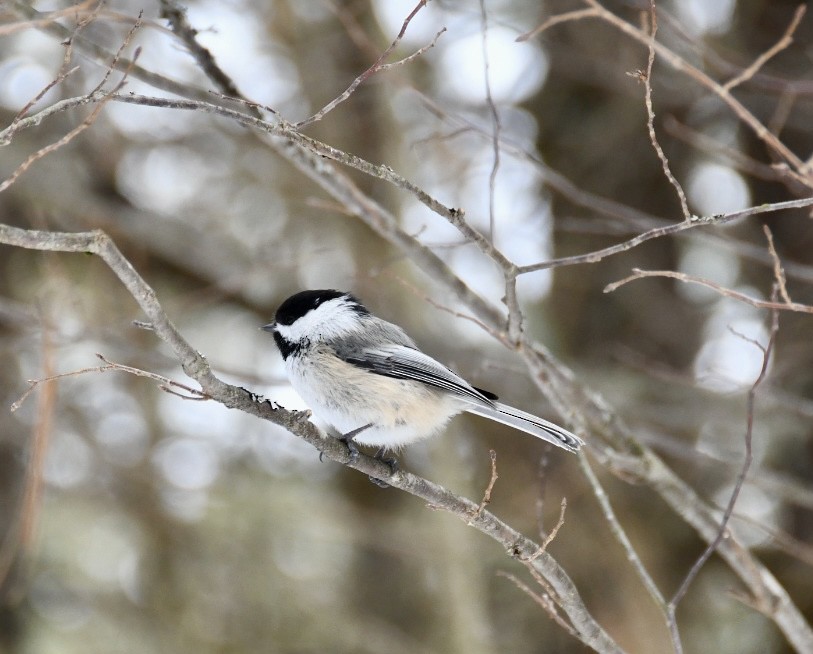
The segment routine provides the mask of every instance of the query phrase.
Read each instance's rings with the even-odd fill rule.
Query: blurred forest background
[[[100,258],[0,246],[0,504],[2,593],[0,651],[18,654],[228,652],[587,652],[518,583],[543,596],[529,572],[483,534],[397,489],[379,489],[354,470],[320,459],[314,448],[279,427],[213,402],[190,401],[161,391],[153,381],[119,371],[87,372],[39,386],[12,412],[33,379],[102,366],[95,354],[192,385],[166,344],[132,322],[146,317]],[[507,401],[583,432],[586,454],[636,552],[665,599],[672,597],[706,544],[657,486],[619,466],[622,447],[540,392],[522,359],[471,319],[472,308],[447,279],[433,274],[285,158],[285,141],[212,113],[96,100],[8,134],[1,151],[0,224],[64,232],[103,228],[156,292],[165,312],[220,377],[294,409],[304,407],[288,386],[272,339],[259,330],[286,296],[305,287],[350,289],[378,314],[399,323],[430,353]],[[647,131],[645,39],[649,2],[609,0],[601,5],[631,29],[625,32],[578,0],[435,0],[418,10],[386,63],[418,56],[370,75],[343,102],[300,131],[337,149],[388,167],[447,206],[465,209],[465,219],[519,266],[588,253],[685,219]],[[517,289],[527,338],[545,345],[573,374],[573,387],[601,395],[606,409],[641,448],[651,448],[709,507],[726,507],[744,458],[749,415],[753,417],[753,464],[736,505],[731,532],[777,579],[801,616],[813,617],[813,332],[810,314],[782,310],[765,379],[750,396],[771,334],[771,312],[707,288],[663,278],[636,280],[608,294],[603,289],[638,268],[696,275],[758,300],[769,300],[776,275],[762,225],[769,225],[793,302],[813,305],[813,224],[808,207],[700,226],[591,262],[521,274]],[[706,216],[813,196],[813,17],[785,0],[662,0],[658,4],[658,43],[721,85],[746,73],[726,90],[801,161],[783,156],[716,92],[657,53],[651,78],[655,133],[693,213]],[[590,612],[625,652],[673,652],[667,623],[615,538],[580,459],[478,418],[457,418],[444,435],[401,453],[401,465],[479,503],[490,477],[489,449],[496,450],[498,478],[489,508],[516,529],[540,540],[552,529],[567,498],[564,523],[548,550],[571,576]],[[187,0],[186,21],[242,95],[294,123],[306,120],[348,88],[393,42],[417,0]],[[29,115],[94,91],[122,43],[122,59],[141,52],[120,93],[203,100],[251,114],[252,107],[228,103],[163,15],[173,4],[111,0],[102,5],[11,1],[0,4],[0,127],[4,128],[63,71],[76,67],[25,111]],[[776,653],[807,650],[803,628],[793,637],[720,557],[712,555],[676,609],[685,652]],[[395,216],[402,231],[436,252],[469,288],[503,311],[504,276],[492,259],[402,185],[324,159]],[[102,109],[73,139],[11,176],[29,157],[80,127],[98,106]],[[570,18],[516,41],[560,14]],[[111,90],[123,75],[114,71],[104,83]],[[180,85],[169,89],[142,69]],[[143,23],[127,40],[141,10]]]

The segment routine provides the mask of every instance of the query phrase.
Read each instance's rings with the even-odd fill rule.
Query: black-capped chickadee
[[[272,333],[285,362],[288,377],[293,387],[317,416],[338,430],[352,451],[356,451],[353,443],[380,447],[379,455],[431,436],[445,425],[450,418],[462,412],[474,413],[511,426],[572,452],[577,451],[583,444],[581,439],[557,425],[499,402],[494,394],[475,388],[455,373],[421,351],[400,327],[375,316],[349,293],[333,290],[307,290],[287,298],[277,310],[274,321],[262,328]]]

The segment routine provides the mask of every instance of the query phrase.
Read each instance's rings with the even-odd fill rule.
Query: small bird
[[[357,455],[356,443],[380,448],[376,457],[436,434],[453,416],[463,412],[473,413],[513,427],[572,452],[578,451],[583,444],[579,437],[552,423],[499,402],[494,394],[474,387],[454,372],[420,350],[400,327],[375,316],[351,294],[336,290],[307,290],[292,295],[279,306],[274,321],[261,328],[272,334],[285,362],[287,375],[293,387],[317,416],[339,431],[352,454]]]

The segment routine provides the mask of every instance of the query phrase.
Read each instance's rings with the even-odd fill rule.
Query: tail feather
[[[488,418],[515,428],[570,451],[575,452],[579,450],[584,443],[581,439],[567,430],[541,418],[495,401],[493,406],[477,403],[471,403],[466,407],[466,411]]]

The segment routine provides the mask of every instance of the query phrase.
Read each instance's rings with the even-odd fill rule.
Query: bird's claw
[[[349,454],[350,462],[353,463],[357,462],[359,457],[359,451],[358,446],[354,443],[353,439],[353,435],[346,435],[339,438],[339,440],[347,446]]]
[[[246,388],[241,386],[242,387],[238,387],[247,394],[253,403],[260,403],[264,400],[263,396],[255,393]]]
[[[381,446],[374,456],[375,459],[387,465],[390,469],[390,474],[395,474],[399,469],[398,461],[393,457],[385,457],[386,449]],[[387,488],[391,486],[388,483],[378,478],[370,476],[369,478],[371,482],[381,488]]]

